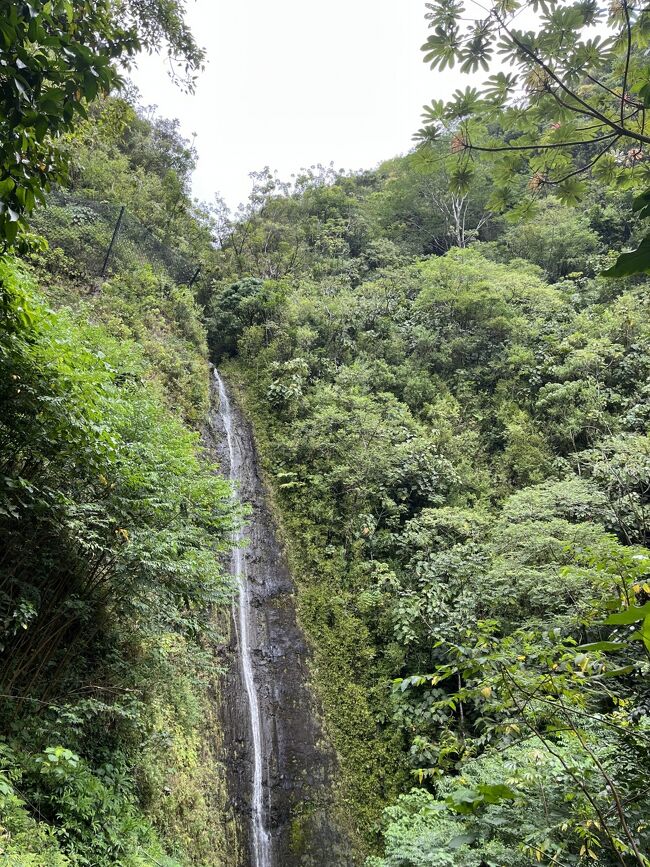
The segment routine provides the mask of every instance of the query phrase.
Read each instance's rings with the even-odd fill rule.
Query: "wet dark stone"
[[[308,646],[298,624],[294,604],[295,590],[269,507],[250,427],[230,394],[238,444],[242,454],[239,497],[252,506],[246,533],[248,544],[245,555],[250,595],[252,660],[261,713],[265,769],[264,798],[267,809],[267,827],[272,837],[273,867],[354,867],[345,835],[333,819],[332,785],[337,770],[336,757],[322,729],[319,711],[309,683]],[[249,710],[238,661],[236,631],[232,623],[230,644],[224,655],[226,673],[223,678],[220,712],[224,733],[224,747],[231,804],[238,817],[238,850],[249,852],[250,842],[252,760]],[[222,420],[219,414],[219,393],[215,383],[212,394],[212,407],[206,437],[211,450],[215,450],[224,473],[229,473],[229,460]],[[231,867],[252,867],[251,857],[241,856]]]

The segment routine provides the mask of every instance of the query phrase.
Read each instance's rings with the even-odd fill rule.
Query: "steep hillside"
[[[75,197],[61,190],[34,223],[49,244],[34,243],[23,261],[5,256],[1,273],[4,323],[0,345],[2,373],[2,581],[1,794],[0,849],[10,865],[227,865],[229,856],[220,728],[214,699],[220,664],[215,649],[223,637],[215,626],[214,609],[231,603],[231,581],[221,565],[235,518],[230,490],[201,446],[198,433],[206,418],[208,395],[207,346],[199,308],[190,289],[172,281],[167,259],[136,248],[126,223],[104,280],[99,274],[120,206],[138,186],[138,202],[160,201],[161,187],[175,188],[176,214],[169,202],[148,213],[150,230],[170,252],[199,259],[209,245],[209,231],[193,216],[186,191],[192,154],[173,125],[139,116],[124,100],[108,100],[88,123],[76,145]],[[115,126],[116,113],[130,122]]]
[[[454,0],[427,1],[424,59],[439,78],[411,152],[355,174],[315,165],[285,182],[268,167],[252,174],[251,198],[233,214],[218,196],[209,207],[191,198],[197,153],[174,122],[141,107],[125,78],[140,52],[164,53],[172,79],[190,93],[206,58],[187,25],[185,0],[0,0],[0,861],[10,867],[524,867],[650,867],[650,308],[648,7],[627,0],[606,5],[590,0],[498,0],[477,11]],[[329,15],[338,30],[360,26],[344,49],[359,62],[371,28]],[[228,136],[244,135],[225,101],[208,106]],[[310,46],[294,68],[329,67]],[[248,70],[250,41],[242,36],[240,55]],[[250,77],[227,70],[233,89]],[[263,89],[273,94],[271,54]],[[348,86],[361,105],[363,93],[356,78]]]
[[[529,864],[531,859],[579,859],[585,845],[610,864],[607,846],[630,846],[625,825],[645,840],[643,813],[647,653],[641,640],[628,642],[633,613],[606,620],[611,611],[631,604],[640,621],[648,611],[648,531],[650,342],[647,281],[619,283],[592,276],[607,254],[610,235],[596,202],[579,215],[549,198],[534,223],[493,224],[490,240],[438,256],[414,258],[439,238],[433,225],[424,244],[421,220],[408,225],[403,214],[442,183],[406,158],[365,177],[312,179],[294,193],[272,193],[247,224],[235,226],[222,254],[236,264],[236,281],[217,285],[209,325],[213,354],[238,383],[255,429],[292,555],[300,618],[313,644],[315,676],[344,771],[340,799],[352,813],[367,849],[386,848],[374,864]],[[626,221],[625,198],[606,202],[613,223]],[[611,844],[586,843],[596,822]],[[622,818],[616,814],[616,798],[626,805]],[[480,190],[466,212],[480,207]]]

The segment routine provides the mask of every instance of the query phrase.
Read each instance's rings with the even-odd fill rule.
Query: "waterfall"
[[[266,827],[263,793],[263,743],[260,707],[253,668],[250,641],[251,606],[244,553],[241,546],[243,531],[239,528],[233,535],[232,569],[238,585],[238,604],[234,613],[237,627],[240,665],[249,709],[252,737],[253,759],[251,835],[253,867],[272,867],[270,835]],[[233,416],[230,401],[222,379],[215,368],[214,375],[219,388],[220,413],[225,431],[230,463],[230,479],[236,486],[241,478],[242,454],[233,429]]]

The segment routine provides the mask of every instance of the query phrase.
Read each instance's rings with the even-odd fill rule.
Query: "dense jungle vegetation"
[[[1,380],[0,600],[1,632],[0,854],[11,867],[228,865],[231,856],[220,817],[226,807],[214,751],[215,606],[229,603],[231,587],[219,564],[235,520],[229,492],[197,437],[207,406],[207,359],[223,367],[251,418],[294,570],[299,614],[313,651],[313,677],[342,766],[337,796],[369,867],[650,865],[650,550],[650,324],[643,227],[647,206],[645,111],[649,100],[645,15],[623,0],[618,55],[576,36],[602,12],[596,3],[549,3],[540,39],[509,26],[520,4],[502,3],[462,42],[456,2],[432,3],[428,59],[439,69],[459,59],[465,73],[488,64],[498,35],[526,75],[526,112],[510,98],[517,83],[500,71],[486,94],[459,92],[449,105],[433,103],[414,152],[355,175],[314,166],[286,185],[268,168],[255,174],[251,200],[233,216],[222,202],[200,208],[188,194],[195,155],[174,124],[136,107],[133,94],[107,95],[121,82],[110,62],[163,42],[191,76],[203,60],[174,2],[103,3],[3,4],[2,57],[22,59],[2,94]],[[123,245],[106,281],[97,280],[97,249],[105,249],[113,227],[83,201],[122,204],[188,261],[202,265],[202,279],[190,289],[132,243]],[[40,40],[60,55],[54,70],[32,48]],[[66,192],[36,207],[54,181]],[[72,24],[75,7],[86,14],[81,33]],[[541,57],[543,75],[531,75],[531,57]]]
[[[140,216],[161,243],[197,266],[212,246],[210,231],[188,194],[195,155],[176,125],[138,107],[128,98],[101,98],[84,110],[86,117],[57,142],[58,159],[66,165],[66,181],[33,216],[30,232],[10,215],[17,243],[0,258],[2,321],[0,333],[2,471],[0,475],[0,861],[10,867],[136,867],[227,864],[232,851],[225,839],[226,805],[214,697],[219,675],[214,607],[230,605],[232,587],[223,565],[235,520],[230,491],[200,439],[208,404],[207,343],[201,310],[188,286],[176,283],[160,258],[143,253],[133,232]],[[105,280],[98,277],[122,203],[128,208]]]
[[[252,218],[236,227],[222,254],[239,276],[214,293],[208,330],[218,359],[240,383],[274,486],[300,585],[299,611],[314,646],[316,675],[337,747],[343,758],[343,796],[371,844],[381,804],[390,803],[381,823],[386,855],[371,860],[372,865],[583,863],[646,863],[648,750],[648,549],[650,331],[647,280],[614,281],[597,275],[618,240],[634,230],[629,195],[605,192],[595,183],[579,212],[546,197],[534,221],[509,223],[484,212],[486,177],[462,204],[467,246],[458,246],[457,226],[449,224],[441,169],[415,153],[361,176],[310,180],[295,194],[278,198],[272,189]]]

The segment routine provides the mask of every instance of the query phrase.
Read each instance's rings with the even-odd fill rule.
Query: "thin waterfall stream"
[[[254,867],[272,867],[271,840],[266,825],[263,791],[264,752],[261,713],[252,662],[250,635],[251,606],[246,566],[243,549],[244,531],[239,527],[233,534],[232,569],[238,585],[238,603],[236,617],[238,628],[237,634],[242,674],[249,709],[253,751],[252,808],[251,832]],[[233,416],[229,398],[222,379],[215,368],[214,375],[218,383],[220,410],[226,436],[230,467],[229,477],[235,487],[239,488],[242,457],[233,430]]]
[[[222,756],[226,769],[232,837],[232,858],[227,867],[352,867],[358,863],[350,852],[347,832],[340,826],[346,819],[335,808],[334,783],[337,773],[337,759],[324,730],[318,704],[310,682],[310,652],[296,614],[296,591],[259,461],[253,432],[231,388],[214,368],[210,413],[206,433],[213,453],[228,472],[239,499],[251,510],[244,529],[234,532],[231,568],[238,585],[228,643],[224,648],[224,668],[218,705],[223,729]]]

